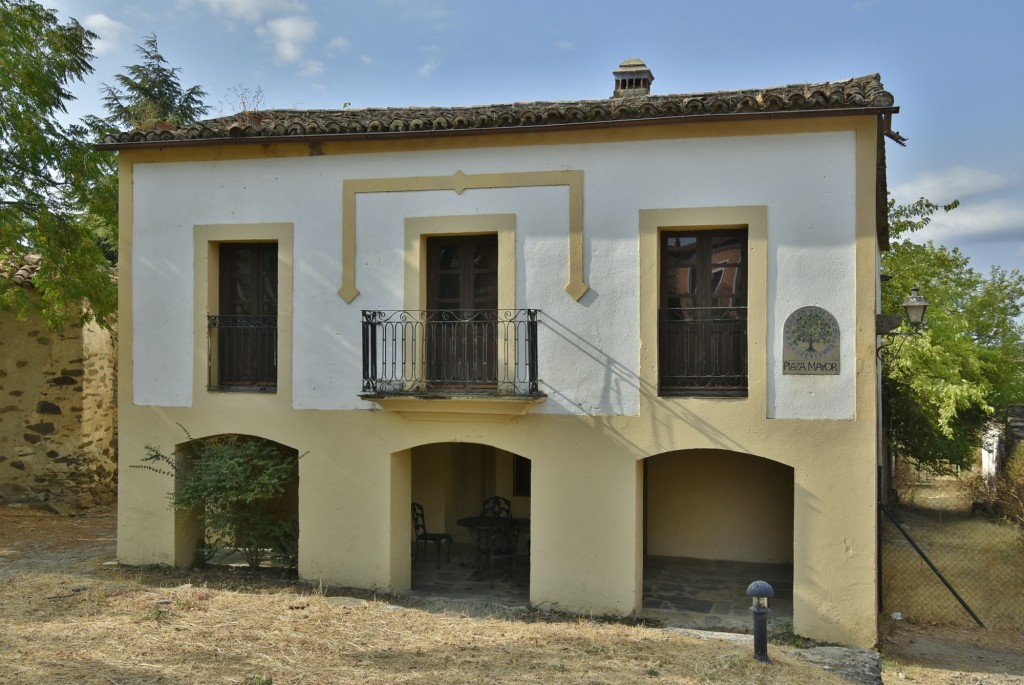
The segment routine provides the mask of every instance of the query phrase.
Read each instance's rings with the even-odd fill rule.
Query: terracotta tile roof
[[[11,279],[17,286],[29,287],[33,287],[33,278],[39,269],[40,255],[26,255],[14,263],[23,262],[16,268],[11,267],[2,260],[0,260],[0,280],[4,280]]]
[[[327,137],[335,139],[356,135],[420,135],[444,132],[482,132],[512,129],[540,129],[564,126],[599,125],[648,120],[672,120],[743,115],[818,114],[860,110],[895,111],[893,96],[884,89],[878,73],[847,80],[814,84],[799,84],[761,89],[694,94],[652,95],[569,102],[539,102],[452,108],[426,107],[325,110],[267,110],[245,113],[203,121],[178,129],[166,128],[127,132],[105,137],[100,149],[115,149],[134,145],[184,141],[213,143],[225,140],[301,137]]]

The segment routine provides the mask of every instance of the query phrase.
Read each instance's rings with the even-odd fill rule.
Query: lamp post
[[[897,314],[879,314],[876,318],[876,334],[881,336],[882,340],[877,350],[878,358],[884,361],[894,359],[899,353],[907,338],[918,335],[925,327],[925,313],[930,303],[921,295],[919,287],[915,285],[902,304],[910,330],[896,331],[903,321],[903,317]],[[892,349],[892,344],[896,338],[901,338],[900,343]],[[883,359],[883,350],[888,351]]]
[[[916,285],[911,288],[910,295],[902,302],[910,330],[896,330],[901,324],[903,320],[899,314],[879,314],[876,318],[876,333],[881,338],[875,353],[881,364],[890,364],[899,356],[903,346],[909,338],[919,335],[925,326],[925,313],[930,303],[920,294],[920,288]],[[884,383],[880,389],[880,398],[882,405],[882,421],[883,441],[880,448],[884,453],[885,459],[879,469],[879,502],[888,501],[894,467],[889,440],[889,422],[888,399],[885,394]],[[900,343],[894,344],[898,337]]]
[[[774,590],[766,581],[756,580],[749,585],[746,592],[747,596],[752,597],[752,605],[750,609],[753,615],[754,631],[754,659],[763,663],[769,663],[767,648],[767,619],[770,611],[768,600],[774,597]]]
[[[919,331],[924,325],[924,319],[926,310],[929,304],[925,298],[920,295],[919,287],[915,285],[911,290],[910,294],[902,305],[905,310],[908,319],[915,333]]]

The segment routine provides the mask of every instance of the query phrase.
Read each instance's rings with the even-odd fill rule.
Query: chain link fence
[[[905,480],[900,490],[902,504],[885,507],[899,525],[881,512],[882,570],[882,606],[885,617],[919,624],[977,626],[971,612],[989,629],[1020,629],[1024,618],[1024,528],[995,512],[974,506],[970,492],[957,477],[928,477],[919,475],[916,479]],[[916,549],[915,544],[945,579],[945,584]],[[964,601],[961,605],[954,592]]]

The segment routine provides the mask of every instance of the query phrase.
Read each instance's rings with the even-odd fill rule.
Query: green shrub
[[[269,441],[242,436],[225,436],[197,441],[183,428],[188,439],[186,457],[183,461],[152,446],[146,446],[146,456],[138,467],[174,477],[176,486],[169,495],[173,509],[196,513],[200,516],[205,533],[199,544],[201,557],[207,560],[223,547],[237,549],[251,567],[258,567],[272,554],[292,568],[297,561],[298,527],[297,515],[289,516],[281,511],[281,499],[289,485],[297,479],[297,459],[292,451]]]
[[[963,480],[964,493],[974,512],[1009,521],[1020,527],[1024,536],[1024,445],[1016,449],[996,476],[987,478],[975,474]]]

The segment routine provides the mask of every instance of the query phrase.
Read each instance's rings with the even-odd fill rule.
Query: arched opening
[[[174,458],[176,525],[176,557],[179,565],[204,563],[297,568],[299,530],[298,499],[299,487],[298,450],[255,435],[221,434],[187,441],[176,446]]]
[[[754,580],[768,581],[776,592],[772,605],[774,618],[792,621],[794,476],[793,468],[752,455],[720,450],[681,450],[648,457],[643,463],[643,615],[676,625],[720,630],[747,629],[751,623],[746,587]]]
[[[413,594],[495,600],[528,603],[530,573],[529,534],[531,492],[529,459],[488,445],[472,443],[435,443],[410,449],[411,473],[410,499],[404,511],[410,512],[413,502],[421,506],[425,528],[431,539],[420,539],[413,525],[411,544],[411,589]],[[483,511],[488,504],[507,504],[506,512]],[[505,522],[490,519],[508,517],[507,532]]]

